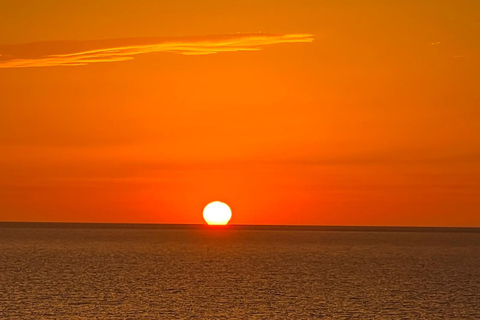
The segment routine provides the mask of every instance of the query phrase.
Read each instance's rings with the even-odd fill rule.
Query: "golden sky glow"
[[[244,1],[151,1],[76,1],[0,1],[0,77],[0,221],[43,221],[203,223],[202,211],[206,203],[220,198],[234,210],[231,224],[405,225],[480,226],[480,40],[480,1],[322,1],[314,0]]]

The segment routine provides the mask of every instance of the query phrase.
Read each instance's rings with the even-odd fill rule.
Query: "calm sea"
[[[405,229],[390,229],[266,228],[232,227],[222,229],[170,226],[152,227],[80,225],[0,224],[0,319],[311,319],[480,319],[480,234],[477,230]]]

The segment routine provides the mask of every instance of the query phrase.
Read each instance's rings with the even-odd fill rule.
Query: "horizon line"
[[[377,226],[371,225],[329,225],[275,224],[238,224],[216,225],[209,225],[205,223],[179,223],[175,224],[171,223],[151,223],[105,222],[69,222],[47,221],[0,221],[0,228],[11,227],[29,228],[33,227],[48,228],[59,228],[63,227],[70,228],[86,229],[90,228],[99,229],[116,229],[137,229],[195,229],[199,228],[220,229],[227,229],[231,228],[235,229],[268,230],[286,230],[309,231],[353,231],[384,232],[455,232],[467,232],[480,233],[480,226],[406,226],[402,225],[396,226],[381,225]]]

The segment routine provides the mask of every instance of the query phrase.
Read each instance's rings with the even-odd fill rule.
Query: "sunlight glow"
[[[216,201],[210,203],[205,207],[203,212],[203,216],[208,225],[226,225],[231,218],[232,214],[230,207],[226,204],[222,202]]]

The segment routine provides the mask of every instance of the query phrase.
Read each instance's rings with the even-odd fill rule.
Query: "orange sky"
[[[0,221],[152,222],[157,223],[203,223],[202,210],[209,201],[220,200],[233,207],[232,223],[251,224],[480,226],[480,26],[480,2],[473,0],[449,1],[223,1],[219,0],[201,1],[0,1],[0,65]]]

